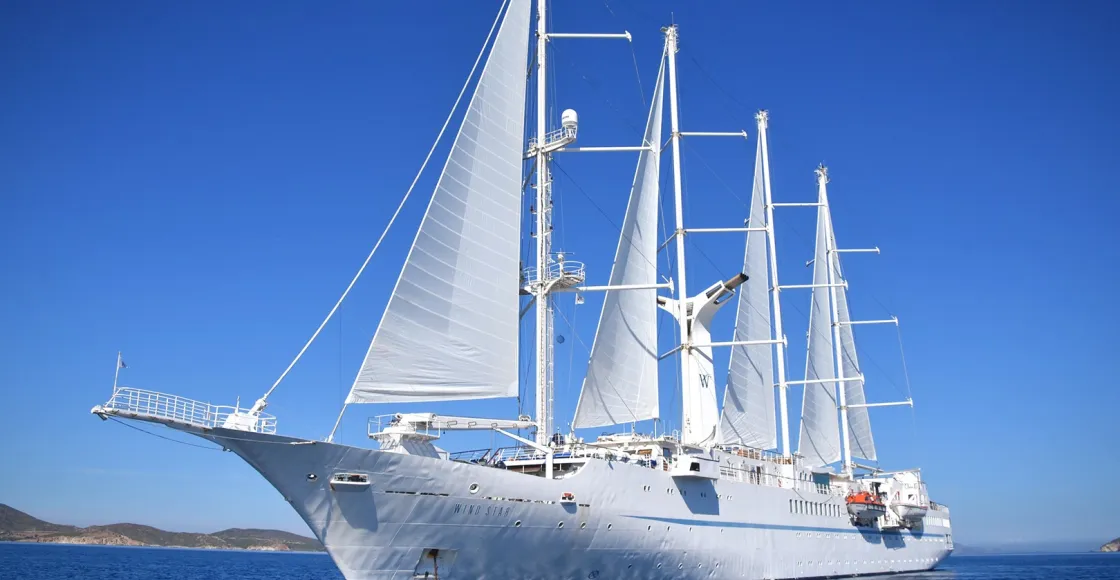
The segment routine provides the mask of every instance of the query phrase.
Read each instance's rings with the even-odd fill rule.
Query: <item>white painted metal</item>
[[[846,287],[846,283],[822,283],[818,284],[807,284],[781,285],[779,288],[783,290],[792,289],[810,289],[825,288]]]
[[[762,151],[763,180],[765,195],[767,237],[774,332],[774,338],[781,341],[776,347],[776,364],[778,379],[782,455],[787,458],[791,457],[790,432],[788,414],[788,379],[785,363],[785,353],[786,339],[783,328],[777,262],[774,219],[773,208],[777,206],[773,201],[771,188],[768,149],[768,111],[759,111],[756,115],[759,139]]]
[[[827,378],[819,379],[793,380],[787,382],[788,385],[811,385],[830,384],[839,382],[858,381],[862,381],[864,377],[860,376],[854,377]]]
[[[880,254],[880,248],[876,247],[875,248],[865,249],[835,249],[834,251],[837,253],[871,253]]]
[[[698,136],[705,137],[709,136],[714,137],[741,137],[746,139],[748,136],[746,131],[741,131],[737,132],[682,132],[679,134],[683,137]]]
[[[670,116],[673,172],[677,281],[677,299],[664,304],[676,307],[676,312],[671,312],[677,320],[680,340],[683,346],[681,350],[682,418],[683,430],[693,433],[701,415],[717,416],[714,385],[710,384],[705,388],[702,381],[693,376],[693,354],[690,346],[693,338],[689,323],[687,308],[688,295],[686,270],[685,231],[683,212],[683,193],[681,167],[678,88],[676,57],[678,50],[678,28],[674,25],[664,28],[667,46],[666,50],[669,64]],[[698,417],[691,417],[694,412]]]
[[[178,427],[187,427],[207,430],[223,427],[271,434],[276,432],[276,417],[266,413],[251,414],[251,409],[238,406],[221,406],[154,391],[127,387],[116,387],[107,403],[92,408],[91,413],[104,419],[112,416],[153,422]]]
[[[707,343],[697,343],[693,346],[700,347],[724,347],[747,346],[773,345],[782,343],[785,341],[769,339],[765,339],[761,340],[722,341]]]
[[[625,39],[631,42],[632,38],[629,32],[625,32],[621,33],[547,33],[547,39],[560,38],[576,38],[591,39],[595,38],[602,39]]]
[[[653,150],[655,147],[645,146],[590,146],[588,147],[565,147],[557,150],[556,152],[622,152],[645,151]]]
[[[857,404],[849,404],[845,406],[848,408],[869,408],[878,407],[901,406],[908,406],[913,407],[913,401],[909,399],[905,401]]]
[[[551,195],[550,156],[541,148],[536,154],[536,269],[538,277],[535,283],[536,323],[535,345],[536,365],[536,407],[535,420],[537,424],[536,442],[541,445],[547,443],[552,432],[552,399],[553,395],[551,350],[552,346],[552,306],[547,275],[551,254]],[[547,133],[547,14],[547,0],[537,0],[537,51],[536,56],[537,74],[536,134],[539,141],[543,142]]]
[[[757,232],[764,232],[768,229],[765,227],[731,227],[727,228],[686,228],[685,233],[734,233]]]
[[[797,468],[794,477],[783,477],[774,462],[716,452],[721,464],[717,478],[674,477],[667,471],[617,459],[585,459],[578,470],[558,480],[468,463],[221,429],[203,435],[232,450],[261,472],[291,504],[325,546],[346,580],[411,580],[429,547],[455,556],[452,566],[439,569],[442,580],[474,580],[604,578],[632,580],[710,580],[714,578],[811,578],[929,570],[951,553],[950,511],[934,503],[914,530],[854,526],[844,511],[843,486],[821,488],[808,480],[808,471]],[[328,481],[333,473],[368,475],[368,488],[332,490]]]
[[[827,194],[828,173],[826,167],[822,165],[816,170],[822,214],[825,220],[827,277],[830,295],[829,302],[832,322],[831,331],[833,336],[832,345],[834,353],[835,374],[838,383],[848,382],[852,377],[845,377],[843,345],[841,330],[837,286],[846,287],[846,284],[838,284],[837,262],[834,252],[836,246]],[[840,419],[842,462],[842,473],[851,474],[853,469],[851,456],[852,436],[849,426],[849,413],[847,405],[848,387],[841,383],[838,387],[838,404],[840,412]],[[857,380],[851,382],[862,383],[862,375]]]
[[[848,321],[841,321],[840,324],[845,326],[860,325],[883,324],[891,324],[898,325],[898,317],[893,317],[890,319],[875,320],[855,321],[850,320]]]
[[[584,292],[607,291],[637,290],[658,289],[668,289],[672,290],[673,285],[670,281],[666,283],[642,284],[625,284],[589,286],[575,286],[555,289],[554,292]]]

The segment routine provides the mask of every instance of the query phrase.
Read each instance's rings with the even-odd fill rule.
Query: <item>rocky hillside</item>
[[[1120,538],[1117,538],[1101,546],[1100,551],[1103,552],[1120,552]]]
[[[322,545],[315,539],[277,530],[245,529],[230,529],[210,534],[170,532],[149,526],[129,523],[124,523],[82,528],[45,522],[9,506],[0,503],[0,541],[35,542],[104,545],[264,550],[269,551],[323,551]]]

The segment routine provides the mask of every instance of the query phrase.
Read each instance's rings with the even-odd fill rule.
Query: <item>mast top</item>
[[[768,120],[769,116],[768,111],[764,110],[759,110],[754,117],[759,124],[759,126],[765,128],[768,124]]]
[[[815,171],[818,178],[818,183],[824,184],[829,182],[828,173],[828,168],[821,163]]]

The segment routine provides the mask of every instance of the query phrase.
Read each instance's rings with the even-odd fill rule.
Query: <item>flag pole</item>
[[[119,350],[116,362],[115,370],[113,388],[113,392],[115,396],[117,389],[118,382],[120,367],[121,369],[121,353]]]

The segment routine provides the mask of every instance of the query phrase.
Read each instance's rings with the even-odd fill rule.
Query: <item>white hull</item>
[[[310,526],[348,580],[412,579],[428,549],[439,549],[439,579],[587,579],[812,578],[929,570],[947,557],[953,547],[949,529],[932,523],[948,521],[948,514],[932,508],[924,526],[914,530],[885,531],[852,525],[840,497],[732,481],[674,478],[664,471],[597,459],[567,478],[551,480],[489,467],[270,435],[215,429],[204,434],[237,453],[269,480]],[[331,490],[328,479],[336,472],[368,473],[370,486]],[[790,500],[832,503],[835,517],[791,513]],[[575,495],[575,503],[560,502],[565,491]]]

